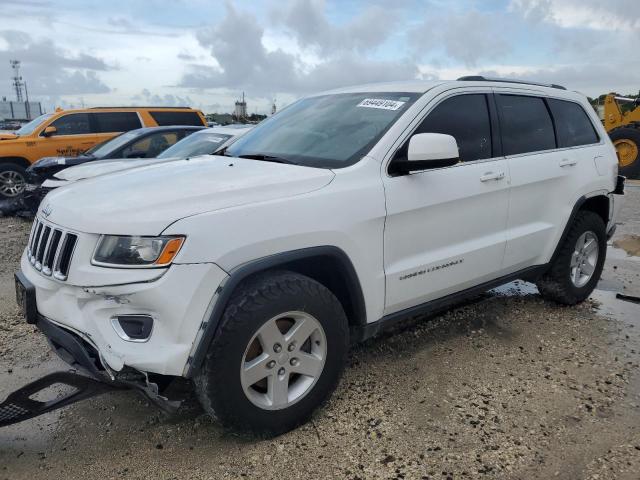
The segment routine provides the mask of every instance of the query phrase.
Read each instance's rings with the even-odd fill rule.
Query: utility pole
[[[23,84],[22,79],[20,75],[20,60],[10,60],[10,64],[14,72],[14,76],[12,77],[13,85],[15,89],[16,93],[16,100],[19,104],[23,102],[22,89]]]
[[[23,82],[23,83],[25,90],[25,97],[26,99],[25,108],[27,120],[31,120],[31,116],[29,99],[27,85],[26,81]]]

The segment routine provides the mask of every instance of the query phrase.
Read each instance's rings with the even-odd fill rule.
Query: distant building
[[[242,96],[242,100],[240,101],[236,101],[235,104],[235,110],[234,115],[238,121],[246,118],[247,116],[247,104],[245,100],[245,96],[243,91]]]
[[[0,101],[0,120],[5,120],[26,121],[35,118],[43,113],[40,102],[15,102],[3,100],[4,101]]]

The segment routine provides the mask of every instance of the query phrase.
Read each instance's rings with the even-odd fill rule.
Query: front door
[[[71,113],[58,118],[49,125],[56,128],[56,132],[50,136],[42,139],[38,144],[40,158],[48,156],[77,156],[92,147],[98,140],[96,134],[92,132],[88,113]]]
[[[482,283],[500,277],[505,247],[509,189],[509,176],[506,160],[500,156],[491,119],[496,117],[490,94],[475,93],[449,96],[436,105],[413,133],[442,133],[454,136],[458,142],[461,162],[451,167],[429,170],[396,177],[384,175],[387,215],[384,236],[384,258],[386,281],[386,297],[385,314],[393,313]],[[393,158],[405,158],[409,137]]]

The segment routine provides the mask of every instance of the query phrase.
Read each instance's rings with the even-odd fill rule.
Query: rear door
[[[455,166],[429,170],[401,176],[383,175],[387,213],[384,235],[384,260],[386,279],[386,299],[385,314],[393,313],[482,283],[500,276],[506,240],[508,200],[508,174],[506,162],[501,156],[495,132],[495,112],[490,93],[447,94],[439,98],[413,133],[407,137],[393,159],[404,159],[411,135],[418,133],[442,133],[454,136],[457,140],[462,161]]]
[[[96,143],[100,143],[109,139],[123,132],[137,129],[142,127],[142,123],[137,112],[133,111],[126,111],[122,112],[94,112],[90,113],[91,127],[96,136]]]
[[[560,120],[560,108],[552,100],[533,93],[496,89],[496,99],[500,120],[503,147],[508,163],[511,180],[511,193],[509,205],[507,246],[505,254],[505,268],[512,272],[531,266],[546,263],[550,258],[584,184],[583,173],[593,171],[593,157],[587,159],[576,149],[563,143],[556,131],[565,133],[569,126],[566,119]],[[554,109],[558,118],[554,124]]]

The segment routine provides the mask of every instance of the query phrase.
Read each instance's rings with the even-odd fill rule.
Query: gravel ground
[[[341,385],[329,404],[306,426],[269,441],[232,437],[202,413],[192,398],[177,415],[169,418],[150,407],[144,399],[131,392],[109,393],[0,431],[0,478],[164,478],[228,478],[427,479],[489,478],[640,479],[640,305],[615,299],[615,292],[639,295],[640,189],[631,187],[620,227],[614,240],[600,287],[586,304],[567,309],[542,300],[532,285],[516,282],[443,315],[409,322],[396,331],[353,348]],[[22,321],[14,304],[13,275],[29,231],[28,222],[0,217],[0,244],[4,253],[0,261],[0,397],[44,373],[65,368],[50,352],[43,338]]]

